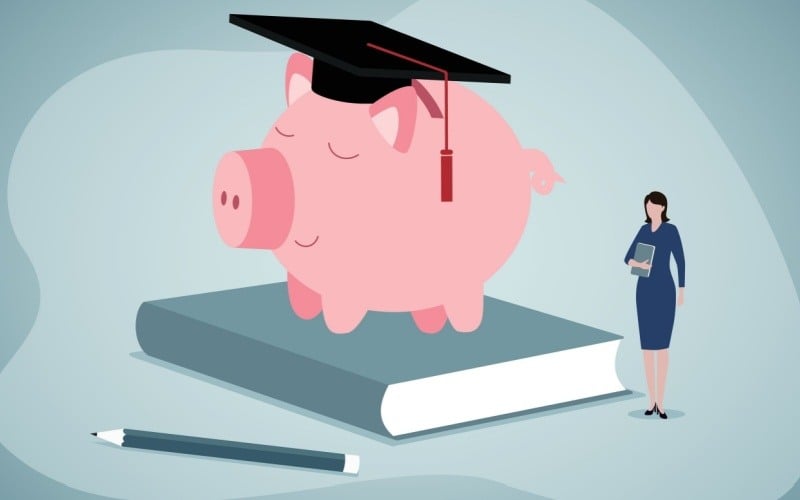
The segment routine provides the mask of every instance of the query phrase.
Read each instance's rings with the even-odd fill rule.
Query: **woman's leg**
[[[656,402],[663,413],[664,409],[663,403],[669,361],[669,356],[668,349],[662,349],[657,351],[658,390]]]
[[[643,350],[645,372],[646,376],[648,390],[650,399],[650,403],[647,409],[652,409],[656,401],[656,396],[655,379],[656,375],[655,364],[655,357],[654,355],[655,351],[651,350]]]

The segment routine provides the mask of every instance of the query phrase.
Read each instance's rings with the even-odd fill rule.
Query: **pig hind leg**
[[[355,329],[360,323],[366,314],[367,310],[349,300],[347,294],[335,293],[325,295],[322,299],[322,307],[324,320],[328,329],[334,333],[340,334],[349,333]]]
[[[429,334],[439,333],[444,326],[447,320],[447,314],[443,305],[421,310],[413,311],[411,313],[413,319],[418,328],[423,332]]]
[[[477,329],[480,325],[483,317],[484,297],[482,286],[480,287],[464,287],[464,289],[457,290],[444,305],[446,312],[451,324],[456,331],[463,333],[468,333]]]
[[[288,292],[290,304],[293,310],[300,318],[307,319],[311,319],[317,316],[321,312],[322,308],[321,295],[307,287],[291,274],[288,274]]]

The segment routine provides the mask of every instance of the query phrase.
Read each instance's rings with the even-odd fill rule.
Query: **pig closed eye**
[[[357,153],[351,156],[343,156],[336,153],[333,149],[330,142],[328,142],[328,147],[331,153],[338,158],[347,160],[355,158],[359,156],[359,154]]]
[[[282,132],[276,125],[275,129],[279,134],[285,137],[294,137],[294,134],[289,134]]]

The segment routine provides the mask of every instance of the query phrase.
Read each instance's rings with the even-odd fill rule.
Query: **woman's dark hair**
[[[667,216],[667,208],[668,204],[666,196],[662,193],[657,191],[653,191],[646,195],[644,199],[644,203],[645,213],[646,217],[645,222],[649,223],[652,222],[650,217],[647,213],[646,205],[647,205],[648,200],[654,204],[663,206],[665,208],[661,214],[661,219],[663,223],[670,220]]]

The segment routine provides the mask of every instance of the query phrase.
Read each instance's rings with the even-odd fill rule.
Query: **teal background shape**
[[[671,2],[667,8],[636,2],[593,2],[611,13],[662,59],[708,115],[733,154],[756,195],[780,245],[797,289],[797,226],[791,215],[798,213],[798,202],[792,191],[798,176],[795,170],[798,96],[791,89],[799,68],[792,48],[797,46],[798,35],[790,29],[798,18],[798,7],[784,2],[751,3],[731,2],[695,6],[695,2]],[[7,9],[3,18],[3,59],[8,68],[1,74],[4,124],[0,137],[1,164],[7,170],[22,129],[42,102],[69,79],[107,60],[137,52],[167,48],[201,48],[215,50],[266,50],[254,39],[233,33],[222,19],[235,8],[290,13],[283,3],[231,3],[135,4],[121,17],[118,4],[106,2],[72,2],[66,5],[49,5],[45,2],[27,2]],[[0,233],[2,253],[1,314],[4,330],[0,346],[0,366],[11,358],[32,325],[38,308],[38,286],[31,266],[15,239],[8,220],[4,189]],[[53,484],[6,455],[3,459],[4,487],[17,488],[7,492],[19,496],[68,494],[72,491]],[[354,4],[306,3],[302,4],[306,14],[387,19],[407,5],[398,3],[368,11]],[[752,289],[741,293],[764,293]]]

